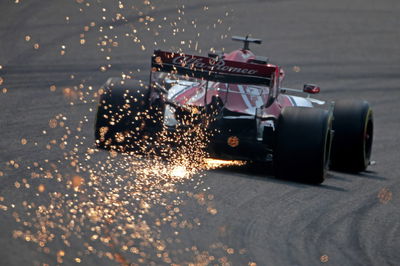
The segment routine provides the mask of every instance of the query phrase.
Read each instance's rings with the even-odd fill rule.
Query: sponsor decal
[[[172,62],[175,65],[179,65],[183,67],[193,68],[197,68],[205,70],[224,72],[238,74],[242,74],[255,75],[258,71],[254,69],[243,68],[226,65],[226,62],[222,59],[217,61],[212,58],[200,58],[188,56],[178,56],[173,59]]]
[[[239,138],[235,136],[230,136],[227,141],[227,142],[229,146],[234,148],[238,146],[239,144]]]

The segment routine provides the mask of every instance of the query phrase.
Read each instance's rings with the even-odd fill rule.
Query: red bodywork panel
[[[155,51],[153,59],[153,71],[165,71],[173,73],[185,73],[189,76],[195,72],[196,78],[201,78],[204,82],[191,87],[183,89],[173,97],[173,101],[183,105],[191,105],[202,106],[206,103],[210,103],[212,96],[219,96],[225,104],[225,108],[231,111],[241,113],[245,115],[256,115],[256,109],[267,105],[267,108],[261,108],[260,116],[279,116],[282,107],[293,105],[287,96],[279,94],[280,73],[280,69],[277,65],[252,63],[256,57],[250,50],[237,50],[225,55],[221,59],[161,51]],[[212,80],[208,85],[207,94],[205,91],[205,84],[208,80]],[[222,83],[219,79],[219,75],[225,79]],[[270,101],[271,97],[275,100]]]

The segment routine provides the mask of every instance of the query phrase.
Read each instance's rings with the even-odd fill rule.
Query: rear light
[[[320,92],[320,87],[316,86],[318,85],[309,84],[305,84],[303,88],[303,92],[311,94],[315,94]]]

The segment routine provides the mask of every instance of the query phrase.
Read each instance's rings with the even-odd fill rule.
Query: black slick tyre
[[[274,151],[274,168],[275,174],[278,178],[287,179],[299,182],[313,184],[321,184],[325,179],[329,161],[331,138],[332,133],[331,128],[332,118],[328,111],[320,109],[304,107],[287,107],[282,110],[277,122],[276,141]]]
[[[348,172],[360,172],[366,170],[366,169],[370,162],[373,138],[373,115],[371,107],[367,101],[347,100],[342,100],[335,102],[333,114],[334,118],[333,125],[334,135],[332,144],[331,163],[330,168],[334,170]]]
[[[133,80],[123,80],[120,78],[110,78],[103,87],[100,97],[96,116],[95,129],[95,138],[96,146],[100,148],[117,150],[122,152],[134,147],[136,141],[140,138],[145,126],[146,115],[148,111],[149,99],[149,89],[140,82]]]

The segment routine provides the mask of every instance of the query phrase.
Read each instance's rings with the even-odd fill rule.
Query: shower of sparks
[[[224,160],[208,158],[205,158],[205,165],[207,170],[213,169],[230,166],[241,166],[246,164],[246,162],[245,161],[231,160]]]
[[[29,163],[12,160],[7,162],[5,170],[0,172],[1,177],[23,167],[30,171],[30,176],[19,179],[13,183],[14,189],[25,195],[34,195],[38,200],[27,199],[17,202],[0,197],[0,210],[9,212],[20,227],[12,233],[13,237],[37,244],[42,253],[54,255],[58,263],[85,263],[85,255],[92,254],[110,259],[124,265],[139,263],[153,265],[179,263],[179,255],[185,252],[191,254],[192,260],[184,263],[200,265],[213,264],[229,265],[229,255],[245,253],[218,243],[212,244],[210,250],[201,250],[195,246],[184,247],[179,236],[181,231],[194,229],[202,224],[197,217],[185,217],[183,200],[193,199],[210,215],[217,215],[218,211],[213,202],[213,197],[202,185],[206,170],[235,165],[243,165],[244,162],[209,159],[205,149],[214,132],[210,132],[205,124],[194,124],[195,117],[187,117],[187,123],[194,123],[190,130],[179,130],[172,135],[163,129],[154,137],[144,137],[136,142],[139,152],[123,151],[112,148],[108,151],[97,149],[81,132],[85,127],[93,128],[88,122],[95,110],[93,106],[104,92],[102,88],[97,88],[86,81],[79,81],[71,72],[69,80],[77,85],[50,83],[47,89],[54,93],[60,93],[71,106],[78,104],[90,104],[89,113],[84,115],[77,125],[70,122],[67,114],[54,114],[48,118],[48,127],[42,130],[42,135],[53,136],[43,146],[29,137],[20,138],[20,144],[27,148],[36,148],[63,154],[63,159],[37,161]],[[118,12],[114,13],[105,8],[101,8],[101,22],[89,22],[82,26],[75,45],[83,48],[94,44],[103,56],[104,61],[95,67],[105,76],[112,67],[112,51],[123,48],[127,40],[134,49],[146,52],[170,41],[160,36],[173,36],[170,49],[179,52],[189,48],[201,54],[203,42],[199,29],[205,27],[209,32],[223,25],[224,20],[232,11],[227,11],[208,25],[202,25],[198,20],[185,15],[185,5],[177,5],[176,15],[166,17],[151,16],[157,8],[153,1],[145,0],[139,3],[135,1],[117,1]],[[139,17],[136,21],[129,23],[129,31],[113,35],[114,26],[103,26],[103,21],[128,22],[132,14]],[[22,40],[39,52],[46,48],[45,42],[36,42],[36,35],[26,35]],[[81,12],[95,7],[92,1],[75,0]],[[70,44],[59,43],[58,52],[60,56],[69,56]],[[124,79],[134,79],[141,69],[120,73]],[[82,249],[75,253],[68,248],[78,240]],[[114,135],[117,141],[123,142],[130,137],[121,133]],[[65,24],[77,23],[73,16],[65,16]],[[97,34],[97,43],[91,43],[87,36],[92,33]],[[149,34],[154,37],[154,43],[145,43],[143,38]],[[218,257],[212,253],[218,249],[223,250],[225,255]],[[228,38],[229,26],[219,38]],[[120,113],[109,114],[116,120],[121,119]],[[201,11],[207,14],[210,7],[204,6]],[[0,77],[0,86],[5,82],[4,77]],[[2,88],[2,93],[7,93],[7,88]]]
[[[179,178],[183,178],[188,174],[185,167],[181,166],[178,166],[174,167],[171,171],[171,176],[177,177]]]

